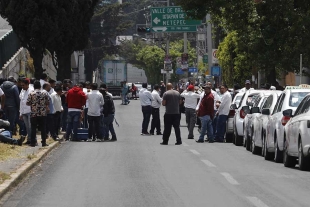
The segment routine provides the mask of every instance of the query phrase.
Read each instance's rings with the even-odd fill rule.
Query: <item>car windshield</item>
[[[308,93],[309,95],[309,92],[292,92],[290,96],[289,102],[289,106],[292,107],[298,107],[298,106],[303,99]]]
[[[237,96],[235,100],[235,103],[237,106],[238,107],[240,103],[240,101],[242,97],[243,96]]]

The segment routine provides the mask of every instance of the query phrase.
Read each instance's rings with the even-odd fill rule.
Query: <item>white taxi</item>
[[[270,152],[274,152],[274,160],[279,163],[283,162],[284,130],[285,124],[290,120],[285,116],[281,113],[285,110],[290,109],[294,112],[305,96],[310,92],[310,88],[306,87],[309,85],[302,85],[300,86],[287,86],[280,96],[272,113],[267,125],[266,145],[266,149]]]
[[[231,109],[235,109],[236,112],[233,120],[234,138],[234,140],[233,141],[236,146],[241,146],[243,143],[243,138],[244,126],[243,122],[246,115],[245,111],[243,109],[244,106],[253,106],[252,99],[259,94],[263,90],[248,90],[242,97],[238,107],[236,104],[232,104],[231,107]]]
[[[292,109],[288,109],[283,111],[283,115],[289,119],[285,126],[284,143],[284,151],[283,156],[284,156],[283,160],[286,167],[295,167],[297,159],[298,157],[298,164],[300,170],[310,170],[310,109],[310,93],[302,101],[299,105],[294,114]]]
[[[261,113],[254,117],[253,123],[252,126],[252,151],[254,147],[258,147],[262,148],[262,155],[266,158],[264,159],[269,160],[273,158],[273,153],[269,152],[265,146],[266,146],[265,138],[266,138],[267,125],[269,120],[271,116],[270,115],[274,108],[280,95],[281,95],[282,91],[271,91],[271,93],[263,105],[261,109]]]

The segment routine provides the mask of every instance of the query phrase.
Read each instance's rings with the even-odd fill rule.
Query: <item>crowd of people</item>
[[[189,83],[187,87],[180,90],[179,86],[174,91],[173,86],[170,82],[166,87],[162,81],[160,85],[155,85],[152,92],[148,91],[146,83],[142,84],[142,88],[139,92],[140,101],[142,109],[143,117],[141,135],[145,136],[154,135],[155,128],[158,135],[162,135],[163,140],[162,145],[167,145],[170,137],[172,127],[174,128],[176,137],[176,145],[182,144],[180,129],[181,112],[185,113],[188,132],[187,139],[194,139],[194,128],[197,123],[200,134],[199,139],[195,142],[200,143],[207,141],[211,143],[215,142],[224,142],[224,138],[226,130],[226,124],[232,99],[231,95],[228,90],[228,87],[224,84],[219,87],[220,91],[221,97],[212,88],[212,83],[208,82],[202,86],[203,92],[193,83]],[[164,129],[163,134],[161,133],[160,120],[160,107],[161,105],[165,106],[164,123]],[[148,128],[151,116],[152,118],[150,131],[148,133]],[[207,134],[207,139],[205,139],[205,134]]]
[[[73,86],[71,79],[66,79],[62,81],[56,81],[48,78],[47,74],[42,74],[41,79],[39,80],[20,77],[16,80],[12,77],[0,80],[0,95],[1,99],[0,120],[0,142],[22,145],[23,143],[33,147],[38,146],[37,135],[37,131],[41,131],[41,143],[43,147],[48,145],[46,141],[49,137],[57,141],[59,140],[59,136],[60,131],[65,132],[65,140],[79,141],[79,128],[88,129],[88,137],[87,141],[117,141],[117,139],[113,124],[115,113],[115,109],[112,95],[107,90],[106,84],[101,84],[99,87],[97,83],[81,82]],[[11,137],[17,134],[17,129],[19,129],[19,140]],[[112,137],[108,138],[110,132]]]

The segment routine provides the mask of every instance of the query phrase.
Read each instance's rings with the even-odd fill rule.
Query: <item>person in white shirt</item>
[[[53,120],[54,122],[54,131],[56,139],[59,138],[58,135],[60,128],[61,114],[63,110],[62,104],[61,100],[62,88],[58,86],[57,85],[54,89],[54,91],[51,95],[52,103],[53,101],[55,111]]]
[[[88,118],[87,113],[88,115],[88,107],[89,103],[87,98],[86,103],[86,104],[83,111],[84,111],[83,118],[84,116],[83,124],[83,128],[88,128],[88,121],[87,123]],[[87,94],[87,93],[91,92],[91,83],[88,81],[86,81],[83,86],[83,91],[85,94],[86,96]],[[84,86],[85,84],[85,88]]]
[[[33,91],[29,86],[29,79],[24,79],[21,81],[21,85],[22,89],[19,96],[20,98],[20,119],[24,121],[25,126],[27,134],[27,144],[30,144],[31,140],[31,124],[30,120],[31,116],[31,107],[26,104],[28,97],[29,94]]]
[[[185,98],[185,103],[184,101],[186,120],[187,126],[189,134],[188,135],[188,139],[194,139],[194,135],[193,132],[196,122],[196,109],[198,101],[200,97],[200,95],[194,92],[194,87],[193,85],[189,85],[186,92],[185,90],[181,95],[181,96]]]
[[[241,89],[240,90],[239,92],[245,93],[247,91],[253,89],[252,87],[251,89],[251,81],[250,80],[246,80],[245,83],[245,87]]]
[[[149,121],[150,123],[150,118],[152,111],[152,101],[154,100],[151,93],[147,90],[147,83],[143,83],[142,85],[142,89],[139,92],[139,97],[142,108],[143,118],[142,126],[142,130],[141,135],[150,135],[148,131]]]
[[[152,117],[150,133],[152,135],[154,135],[154,131],[156,127],[157,135],[162,135],[161,131],[160,114],[160,109],[162,101],[162,99],[159,94],[159,90],[160,88],[158,84],[154,85],[154,89],[152,92],[152,96],[154,100],[152,102]]]
[[[216,114],[218,117],[216,128],[215,139],[218,142],[223,142],[224,140],[224,136],[226,132],[226,124],[228,117],[228,116],[230,109],[232,98],[230,93],[229,93],[227,85],[224,84],[220,86],[220,91],[222,95],[221,103]]]
[[[48,92],[50,95],[54,93],[54,89],[56,85],[56,81],[52,79],[48,79],[50,80],[48,81],[51,87],[50,91]]]
[[[43,88],[43,86],[46,82],[47,84],[47,74],[43,73],[41,76],[40,81],[39,79],[41,86],[41,91]]]
[[[103,95],[99,92],[98,87],[97,83],[92,83],[91,86],[92,91],[87,94],[88,104],[88,122],[89,126],[88,131],[89,137],[88,141],[95,141],[95,135],[97,135],[97,141],[103,141],[103,135],[101,132],[101,106],[105,105],[104,104],[104,102]]]

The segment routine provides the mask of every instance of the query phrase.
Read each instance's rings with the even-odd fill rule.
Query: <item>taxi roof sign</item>
[[[310,89],[310,85],[306,84],[302,84],[298,86],[286,86],[285,90],[300,89]]]

